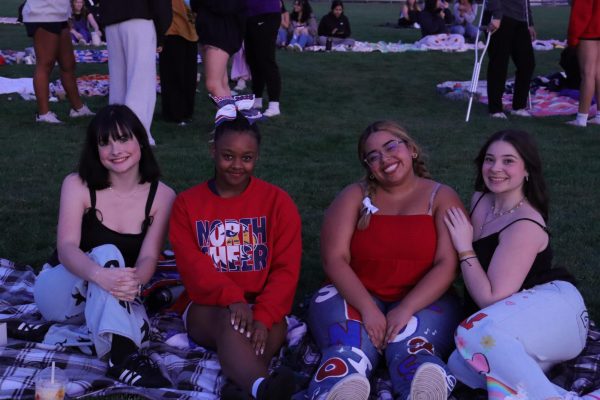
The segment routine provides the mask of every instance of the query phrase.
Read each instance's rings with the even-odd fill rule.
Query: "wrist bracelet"
[[[476,253],[472,250],[466,250],[468,251],[459,252],[458,255],[458,259],[461,260],[467,257],[477,256],[476,255]]]

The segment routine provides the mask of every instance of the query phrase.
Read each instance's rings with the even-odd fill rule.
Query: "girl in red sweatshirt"
[[[299,275],[301,255],[301,222],[296,206],[285,191],[252,175],[259,156],[260,135],[257,126],[249,123],[245,117],[239,115],[235,120],[224,122],[217,126],[211,152],[215,165],[215,177],[181,193],[176,199],[170,221],[170,241],[175,252],[178,267],[186,290],[178,302],[188,334],[198,344],[217,351],[224,373],[236,385],[225,385],[221,398],[246,398],[251,393],[255,399],[289,399],[294,389],[292,372],[281,367],[268,377],[268,363],[284,343],[287,328],[284,316],[290,312]]]

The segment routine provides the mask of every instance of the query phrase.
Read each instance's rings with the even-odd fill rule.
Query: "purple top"
[[[280,0],[246,0],[246,5],[247,9],[246,12],[247,16],[252,16],[269,13],[280,13],[281,9]]]

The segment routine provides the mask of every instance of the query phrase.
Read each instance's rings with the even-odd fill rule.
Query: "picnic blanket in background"
[[[50,323],[43,320],[33,299],[33,288],[36,276],[32,267],[0,259],[0,321],[8,323],[9,343],[0,347],[0,398],[21,399],[34,399],[34,380],[40,371],[55,362],[56,366],[64,370],[70,379],[65,391],[69,398],[88,398],[117,394],[134,395],[149,399],[217,399],[221,388],[226,379],[222,373],[216,354],[197,345],[188,338],[180,316],[167,312],[151,315],[150,344],[145,351],[155,360],[172,383],[172,388],[152,389],[127,386],[106,376],[107,363],[98,359],[90,350],[88,333],[85,327],[56,323]],[[288,322],[287,345],[273,362],[272,368],[285,364],[295,372],[295,380],[298,391],[294,400],[307,400],[304,390],[319,365],[320,354],[307,329],[306,324],[296,317],[289,317]],[[575,359],[557,366],[553,374],[554,381],[565,387],[571,387],[579,393],[588,392],[600,386],[600,332],[592,322],[585,351]],[[172,253],[159,264],[158,272],[144,289],[144,293],[170,285],[180,285]],[[393,398],[386,368],[379,368],[371,380],[371,400],[388,400]],[[22,338],[23,334],[15,334],[15,327],[25,322],[34,325],[41,325],[47,332],[41,340]],[[67,335],[77,332],[79,345],[69,341],[49,342],[49,338],[60,336],[61,331]]]
[[[531,92],[532,109],[527,110],[535,117],[540,117],[566,115],[572,115],[577,113],[578,107],[578,90],[566,89],[558,91],[553,91],[546,87],[536,87]],[[471,81],[448,81],[438,84],[436,87],[437,92],[450,99],[457,100],[468,100]],[[488,104],[487,91],[487,82],[479,80],[474,99],[484,104]],[[512,106],[512,101],[514,80],[508,81],[502,100],[504,108],[510,110]],[[589,115],[593,116],[597,111],[597,106],[593,105]]]
[[[29,47],[24,50],[0,50],[0,55],[6,64],[35,64],[35,54],[32,47]],[[108,59],[108,50],[106,49],[88,48],[90,49],[74,49],[74,55],[77,63],[107,63]],[[202,64],[202,59],[199,53],[197,59],[198,64]],[[159,56],[157,52],[156,57],[157,62]]]
[[[16,17],[0,17],[0,24],[19,24]]]
[[[439,34],[437,35],[430,35],[423,38],[414,43],[390,42],[378,41],[380,42],[372,42],[356,41],[353,47],[342,45],[333,46],[331,51],[342,52],[354,52],[367,53],[371,52],[392,53],[400,53],[410,51],[427,51],[464,52],[475,49],[475,44],[466,43],[462,35],[452,34]],[[547,40],[537,40],[532,43],[535,50],[546,51],[557,48],[558,49],[566,47],[566,41],[562,41],[553,39]],[[309,51],[318,52],[325,51],[325,46],[310,46],[305,48],[305,51]],[[477,46],[481,49],[485,46],[480,41]]]

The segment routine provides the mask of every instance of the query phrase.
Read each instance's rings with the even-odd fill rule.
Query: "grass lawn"
[[[303,266],[298,297],[316,289],[323,277],[319,256],[319,231],[323,213],[338,191],[363,175],[356,157],[357,136],[368,124],[379,119],[393,119],[401,122],[428,153],[428,166],[435,179],[455,188],[465,202],[470,198],[474,176],[472,160],[485,138],[495,131],[511,127],[529,131],[537,137],[551,194],[551,230],[556,263],[566,266],[580,279],[582,291],[594,318],[600,318],[600,298],[596,293],[599,278],[594,272],[600,259],[600,161],[600,128],[593,126],[583,129],[565,126],[566,117],[526,119],[514,117],[507,121],[489,119],[485,105],[474,105],[470,124],[464,123],[467,102],[450,101],[435,93],[435,85],[445,80],[470,80],[473,64],[473,53],[414,52],[393,54],[299,53],[279,51],[278,60],[283,78],[282,115],[261,124],[264,141],[257,176],[283,187],[297,203],[303,220]],[[16,95],[0,96],[0,147],[4,155],[0,158],[0,219],[3,229],[0,239],[0,257],[39,266],[54,248],[60,185],[64,176],[74,169],[88,120],[67,121],[68,103],[50,105],[67,122],[59,127],[34,123],[35,103],[23,101]],[[160,116],[160,96],[152,132],[158,143],[155,152],[162,168],[165,182],[180,191],[208,178],[213,173],[207,145],[208,132],[213,128],[214,108],[200,85],[194,122],[184,128],[165,123]],[[352,24],[353,35],[357,40],[414,42],[421,35],[415,30],[401,30],[377,26],[397,19],[400,5],[348,3],[345,11]],[[565,39],[569,8],[534,8],[538,37],[542,39]],[[0,49],[21,49],[32,45],[22,26],[0,25]],[[536,75],[558,72],[559,51],[536,52]],[[26,65],[0,66],[0,75],[7,77],[31,77],[34,67]],[[79,64],[77,74],[107,73],[107,64]],[[19,0],[3,0],[0,4],[0,16],[15,16]],[[85,99],[93,110],[107,105],[107,97]],[[328,3],[317,3],[314,8],[320,17],[328,10]]]

